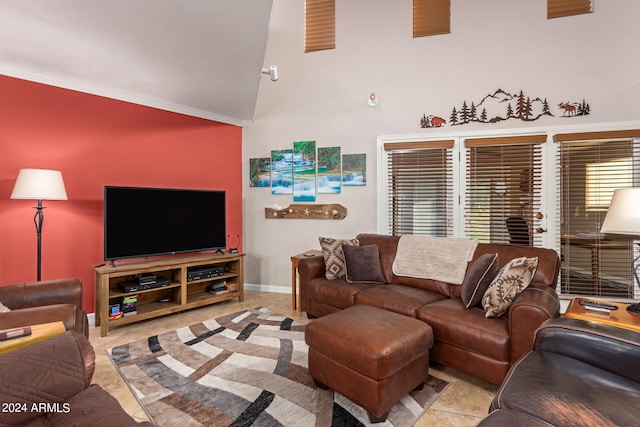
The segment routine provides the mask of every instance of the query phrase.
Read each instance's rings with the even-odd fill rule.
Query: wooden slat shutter
[[[547,18],[549,19],[588,13],[593,13],[593,0],[547,0]]]
[[[391,235],[425,235],[439,237],[451,237],[453,233],[453,180],[452,157],[453,140],[444,140],[440,141],[432,141],[397,143],[386,143],[383,148],[387,151],[388,171],[388,230]]]
[[[305,53],[323,50],[335,49],[335,0],[306,0],[305,7]]]
[[[450,33],[450,0],[413,0],[413,38]]]

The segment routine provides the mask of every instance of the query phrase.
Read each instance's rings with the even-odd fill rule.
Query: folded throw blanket
[[[392,268],[394,274],[398,276],[405,276],[431,279],[453,284],[461,284],[464,279],[468,263],[472,258],[478,244],[478,240],[465,238],[449,238],[407,235],[400,237],[396,255]]]

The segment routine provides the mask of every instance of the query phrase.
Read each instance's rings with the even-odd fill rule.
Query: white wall
[[[423,134],[429,136],[477,130],[482,132],[533,127],[607,123],[639,120],[637,103],[640,99],[640,58],[637,47],[640,40],[640,3],[636,0],[596,0],[594,14],[547,20],[545,0],[452,0],[450,35],[412,39],[412,0],[336,0],[336,49],[304,54],[304,0],[274,0],[264,66],[277,64],[280,80],[272,83],[266,75],[261,81],[253,124],[243,129],[244,225],[243,248],[246,253],[245,281],[272,290],[288,291],[290,287],[290,256],[310,248],[318,248],[318,236],[352,237],[361,232],[376,232],[376,140],[379,135]],[[345,220],[286,220],[264,219],[264,208],[277,204],[284,206],[293,203],[292,196],[274,196],[266,188],[250,188],[248,180],[249,158],[269,157],[271,150],[289,148],[298,140],[315,140],[318,147],[341,146],[343,153],[367,153],[367,187],[344,187],[340,195],[319,195],[316,203],[340,203],[349,210]],[[476,101],[498,89],[548,98],[557,117],[550,117],[527,123],[513,120],[492,124],[446,126],[440,129],[420,129],[419,120],[422,114],[436,114],[448,120],[451,110],[465,101]],[[556,106],[560,101],[580,101],[584,98],[591,104],[591,116],[563,119]],[[370,92],[376,92],[380,102],[375,109],[366,103]]]

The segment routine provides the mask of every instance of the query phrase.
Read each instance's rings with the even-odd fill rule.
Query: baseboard
[[[291,294],[291,286],[281,286],[267,285],[249,284],[245,283],[244,286],[245,290],[264,292],[278,293],[287,294]]]

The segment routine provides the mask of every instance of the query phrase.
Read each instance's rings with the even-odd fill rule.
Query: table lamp
[[[37,200],[38,204],[34,218],[37,236],[37,281],[41,281],[41,235],[44,218],[42,200],[67,200],[67,196],[61,172],[56,170],[34,169],[21,169],[16,180],[13,191],[11,195],[11,199],[22,199]]]
[[[640,240],[640,187],[633,187],[631,188],[624,188],[615,190],[601,229],[603,234],[622,236],[634,240]],[[632,262],[632,269],[636,284],[640,284],[637,271],[640,255],[634,258]],[[628,305],[627,310],[634,313],[640,313],[640,303]]]

